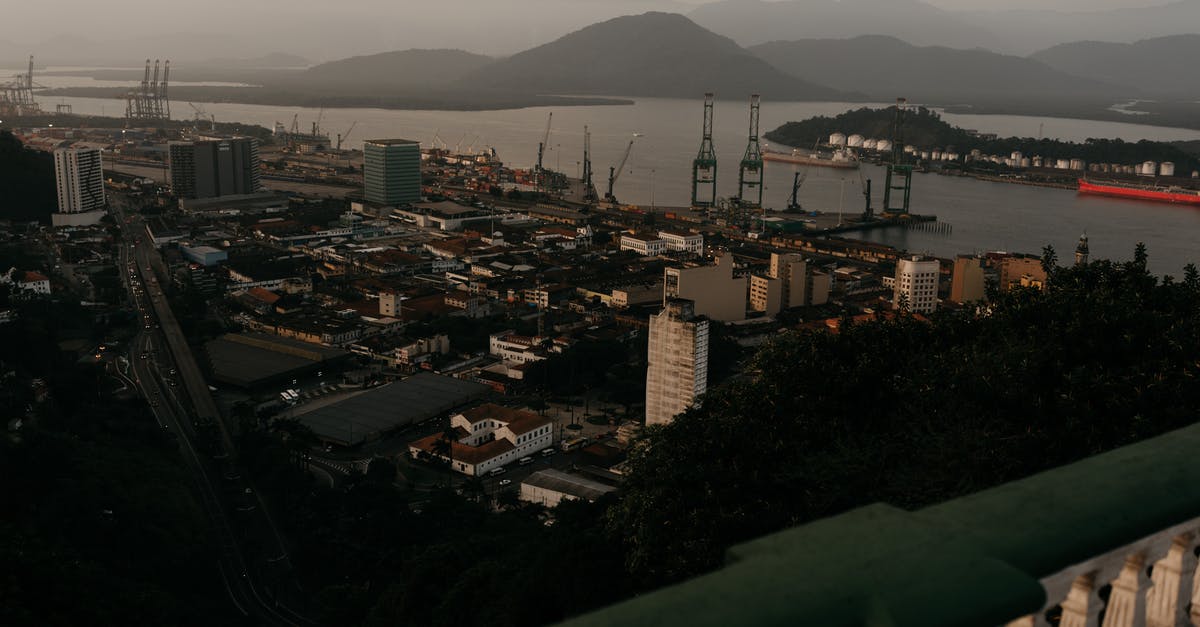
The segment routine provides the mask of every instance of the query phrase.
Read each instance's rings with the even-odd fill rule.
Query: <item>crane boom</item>
[[[358,121],[354,121],[349,128],[343,134],[338,134],[337,139],[336,150],[341,151],[342,142],[348,138],[355,127]]]
[[[623,155],[618,165],[614,167],[610,167],[610,171],[606,199],[611,202],[615,202],[614,190],[614,186],[619,178],[630,155],[635,140],[631,139],[625,150]]]

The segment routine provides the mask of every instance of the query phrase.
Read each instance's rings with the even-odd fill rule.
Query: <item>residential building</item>
[[[101,155],[101,150],[88,148],[61,148],[54,151],[54,155],[58,208],[60,214],[78,214],[103,211],[106,203]],[[71,223],[68,217],[66,224]]]
[[[936,260],[924,260],[919,256],[914,256],[909,259],[898,260],[895,275],[893,306],[897,308],[905,307],[908,311],[916,313],[932,313],[937,307],[938,284],[940,275],[940,263]]]
[[[208,138],[184,142],[171,142],[168,147],[170,178],[173,193],[182,199],[197,199],[230,196],[251,196],[262,190],[258,139],[248,137],[229,138]]]
[[[610,307],[621,309],[636,305],[650,304],[661,300],[663,292],[663,285],[660,281],[647,285],[631,285],[620,288],[614,288],[611,293]]]
[[[585,500],[592,502],[605,495],[616,491],[616,488],[590,479],[551,468],[537,471],[528,476],[521,484],[519,498],[524,501],[541,505],[548,508],[556,507],[562,500]]]
[[[956,256],[952,275],[950,301],[958,304],[981,301],[985,299],[985,279],[983,269],[979,258],[970,256]]]
[[[704,239],[702,234],[684,231],[670,230],[659,230],[658,237],[665,242],[668,250],[680,252],[687,252],[699,255],[703,254],[704,250]]]
[[[386,291],[379,294],[379,315],[386,317],[400,317],[401,310],[404,297],[392,291]]]
[[[646,425],[669,423],[675,416],[696,404],[699,398],[707,389],[709,322],[705,317],[697,315],[693,302],[681,299],[670,299],[663,311],[650,319],[648,342],[648,364],[646,388]]]
[[[695,313],[713,320],[724,321],[736,321],[746,319],[747,281],[745,277],[733,277],[734,260],[732,255],[728,253],[718,258],[715,265],[688,264],[683,266],[669,267],[664,270],[664,282],[663,297],[664,305],[671,299],[685,299],[693,301]]]
[[[765,312],[769,315],[773,315],[784,309],[803,306],[827,304],[833,278],[827,273],[814,271],[806,260],[798,254],[786,254],[772,253],[768,272],[766,276],[750,276],[750,308],[755,311]]]
[[[450,428],[454,436],[450,440],[445,433],[438,433],[413,442],[409,446],[410,455],[415,459],[432,458],[447,462],[453,470],[471,476],[482,476],[490,471],[554,445],[553,420],[528,411],[509,408],[489,403],[451,416]]]
[[[0,283],[11,283],[18,291],[41,295],[49,295],[51,291],[49,278],[37,271],[29,271],[19,272],[14,269],[2,277],[9,280],[0,280]]]
[[[364,164],[363,168],[365,199],[369,202],[387,206],[405,205],[419,202],[421,197],[420,147],[418,142],[404,139],[377,139],[364,142]]]
[[[665,253],[668,249],[668,245],[666,241],[660,237],[647,234],[630,235],[632,234],[622,234],[620,241],[620,250],[628,250],[636,252],[643,256],[655,256]]]
[[[999,266],[999,286],[1001,290],[1007,291],[1015,287],[1024,286],[1032,286],[1039,287],[1048,279],[1040,258],[1031,256],[1014,256],[1002,257]]]

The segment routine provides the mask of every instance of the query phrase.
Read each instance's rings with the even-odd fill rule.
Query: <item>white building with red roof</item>
[[[435,434],[410,443],[410,455],[417,459],[440,459],[449,463],[453,470],[471,476],[479,476],[554,445],[553,421],[530,411],[514,409],[488,403],[452,416],[449,430],[453,432],[453,439],[448,438],[449,432]]]

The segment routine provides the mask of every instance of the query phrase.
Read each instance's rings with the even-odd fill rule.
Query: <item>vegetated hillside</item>
[[[753,0],[724,0],[696,7],[689,15],[698,24],[747,46],[772,41],[787,41],[805,38],[847,38],[870,34],[890,35],[918,45],[944,45],[962,48],[982,47],[998,50],[1004,49],[1004,40],[984,28],[966,23],[956,14],[916,0],[795,0],[775,1]]]
[[[36,221],[49,224],[51,215],[57,208],[57,200],[53,156],[47,153],[28,149],[7,130],[0,130],[0,219],[19,221]]]
[[[1046,291],[1029,288],[993,295],[987,316],[978,317],[974,308],[938,312],[929,323],[908,317],[844,325],[838,334],[805,331],[782,334],[763,348],[745,370],[749,375],[709,390],[702,405],[676,417],[670,425],[648,428],[642,445],[633,447],[621,499],[610,512],[610,530],[624,542],[635,579],[673,582],[717,566],[731,544],[877,502],[909,510],[968,494],[1197,422],[1194,408],[1200,399],[1198,352],[1193,339],[1200,333],[1200,275],[1192,265],[1179,281],[1162,281],[1146,272],[1146,251],[1140,245],[1129,263],[1102,261],[1052,271]],[[1046,254],[1044,262],[1053,269],[1055,255]]]
[[[1066,142],[1053,139],[1013,138],[982,139],[966,129],[953,126],[943,120],[935,111],[921,107],[906,111],[903,133],[905,144],[930,149],[951,147],[963,154],[977,148],[985,154],[1008,154],[1014,151],[1051,158],[1080,158],[1090,162],[1135,164],[1150,160],[1175,162],[1178,172],[1189,172],[1200,167],[1200,158],[1171,143],[1146,141],[1128,142],[1117,139],[1090,139],[1083,143]],[[810,146],[819,141],[826,141],[831,133],[860,134],[865,137],[890,138],[895,114],[895,106],[883,109],[861,108],[832,117],[820,116],[797,122],[789,122],[764,134],[768,141],[799,147]]]
[[[665,13],[647,13],[642,15],[621,17],[590,26],[549,43],[499,61],[470,74],[460,85],[545,94],[595,94],[672,97],[696,97],[710,91],[730,97],[761,93],[772,99],[816,100],[846,98],[847,94],[794,77],[771,66],[728,39],[701,28],[684,16]]]
[[[277,52],[255,57],[241,58],[219,57],[206,60],[195,65],[208,67],[225,68],[246,68],[250,69],[267,68],[305,68],[311,63],[303,57],[292,54]]]
[[[794,41],[776,41],[749,47],[750,51],[783,71],[839,89],[864,93],[874,99],[891,100],[900,95],[919,102],[935,101],[954,102],[988,99],[1038,99],[1039,95],[1053,93],[1054,97],[1129,94],[1131,90],[1072,75],[1027,58],[1003,55],[980,49],[957,49],[938,46],[917,47],[890,36],[871,35],[845,39],[809,39]]]
[[[323,87],[339,85],[370,87],[375,86],[384,87],[400,85],[417,86],[446,85],[492,62],[493,58],[458,50],[442,49],[438,50],[411,49],[364,56],[357,56],[317,65],[295,76],[289,76],[284,83],[309,82]]]
[[[1035,53],[1030,57],[1062,71],[1102,80],[1131,85],[1155,94],[1200,95],[1200,82],[1195,76],[1196,59],[1200,58],[1200,33],[1147,39],[1130,44],[1093,41],[1083,41],[1059,45]],[[1200,29],[1200,22],[1193,27]]]

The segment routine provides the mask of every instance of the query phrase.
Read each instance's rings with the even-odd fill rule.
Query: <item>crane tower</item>
[[[883,211],[885,215],[894,215],[905,216],[909,214],[913,165],[902,163],[904,159],[903,126],[907,102],[905,98],[897,98],[895,117],[893,124],[893,133],[892,158],[886,169],[886,174],[883,203]],[[901,197],[899,204],[893,204],[893,193],[898,193]]]
[[[748,144],[739,168],[739,185],[738,198],[743,208],[753,209],[760,208],[762,204],[763,182],[763,171],[764,163],[759,138],[759,121],[760,99],[759,94],[752,94],[750,101],[750,119]]]
[[[693,207],[706,208],[716,206],[716,184],[717,160],[712,138],[713,118],[713,93],[705,93],[702,142],[696,157],[693,161],[692,174],[692,195],[691,199]]]

